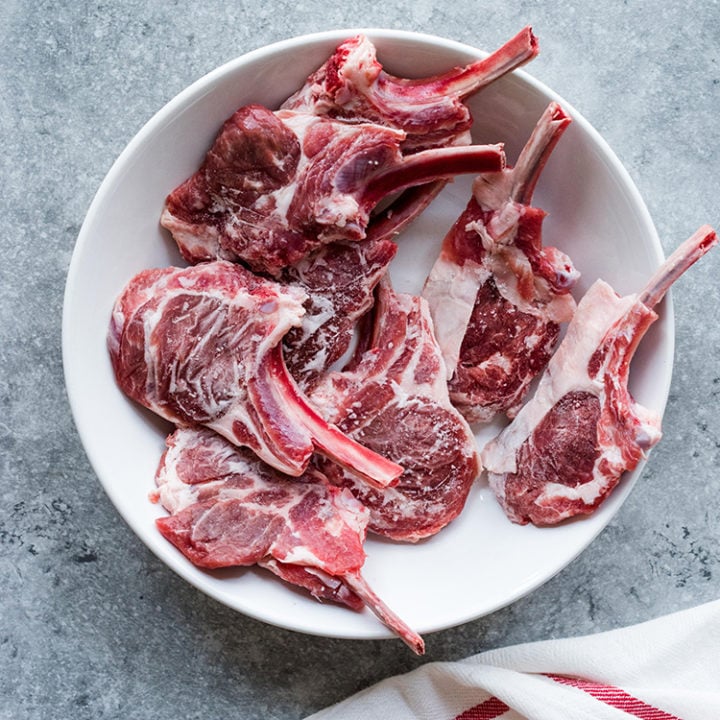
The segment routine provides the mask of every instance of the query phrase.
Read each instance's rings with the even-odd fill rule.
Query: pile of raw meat
[[[528,27],[487,58],[429,79],[401,79],[384,72],[367,37],[350,38],[276,111],[257,105],[241,107],[226,121],[198,170],[168,195],[161,219],[189,266],[148,269],[131,279],[113,308],[108,344],[118,384],[128,396],[175,425],[159,464],[153,496],[168,512],[156,526],[190,561],[204,568],[258,565],[317,597],[359,609],[367,606],[416,652],[423,653],[424,641],[377,596],[362,576],[366,532],[411,544],[438,533],[462,512],[472,485],[486,470],[490,485],[511,521],[545,525],[592,512],[660,436],[659,419],[636,403],[626,389],[630,359],[670,284],[717,240],[707,226],[687,240],[638,294],[622,298],[600,280],[577,305],[571,292],[579,275],[568,256],[542,243],[543,210],[532,206],[532,195],[547,158],[572,120],[556,102],[548,105],[512,168],[507,165],[502,145],[472,145],[467,98],[537,55],[537,41]],[[443,240],[421,297],[395,292],[387,274],[403,229],[431,203],[448,180],[461,173],[474,176],[472,196]],[[503,432],[479,453],[470,423],[485,423],[499,415],[512,419]],[[540,376],[536,392],[527,400],[530,384]]]

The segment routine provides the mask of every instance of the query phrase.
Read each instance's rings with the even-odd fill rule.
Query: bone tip
[[[522,32],[526,35],[528,45],[533,57],[537,56],[539,53],[539,40],[537,36],[533,31],[531,26],[529,25],[524,28]]]
[[[718,237],[716,232],[712,226],[705,224],[698,229],[698,234],[703,236],[702,245],[708,249],[714,245],[718,242]]]

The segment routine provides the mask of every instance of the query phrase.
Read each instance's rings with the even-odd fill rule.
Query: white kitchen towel
[[[389,678],[306,720],[636,720],[720,720],[720,600],[633,626],[584,637],[536,642],[489,651],[455,662],[431,662],[405,675]]]

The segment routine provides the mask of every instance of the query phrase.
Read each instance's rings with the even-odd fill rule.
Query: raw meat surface
[[[373,332],[367,343],[368,349],[359,354],[347,370],[328,374],[310,397],[329,420],[366,446],[402,464],[405,470],[396,486],[377,492],[365,488],[337,466],[325,463],[322,467],[332,482],[348,487],[370,511],[369,530],[393,539],[413,542],[437,533],[461,512],[473,482],[480,471],[474,437],[465,420],[450,404],[445,378],[445,368],[433,336],[431,322],[425,302],[421,298],[395,293],[385,280],[379,285]]]
[[[438,339],[447,366],[451,401],[470,421],[488,422],[499,412],[513,417],[521,405],[531,382],[545,367],[556,345],[561,323],[571,318],[576,306],[570,292],[579,275],[568,258],[556,248],[542,246],[541,227],[545,212],[529,205],[535,185],[549,155],[571,119],[553,102],[541,117],[514,168],[479,176],[473,184],[473,195],[464,211],[444,239],[440,254],[427,280],[423,293],[429,304]]]
[[[237,445],[249,447],[270,465],[292,476],[303,473],[315,448],[374,483],[384,486],[394,481],[403,469],[358,445],[328,424],[310,407],[283,365],[280,342],[288,330],[300,322],[305,297],[301,290],[265,280],[230,262],[220,261],[183,269],[171,268],[144,271],[132,279],[114,306],[108,343],[117,382],[128,396],[175,424],[210,427]]]
[[[259,565],[268,569],[286,581],[309,590],[317,599],[341,602],[357,609],[365,604],[419,654],[424,648],[422,639],[384,605],[367,585],[360,573],[365,560],[364,543],[368,512],[348,491],[331,485],[318,470],[311,468],[299,478],[288,478],[266,465],[248,450],[237,448],[209,429],[178,429],[170,436],[156,475],[157,498],[170,515],[156,520],[160,532],[194,564],[206,568]]]
[[[350,124],[328,118],[285,110],[276,112],[252,104],[240,109],[225,123],[199,170],[169,194],[160,221],[171,232],[184,258],[191,264],[214,259],[241,260],[255,270],[277,276],[283,268],[295,264],[328,242],[364,239],[371,210],[384,198],[409,187],[460,174],[499,170],[505,165],[501,146],[456,147],[425,151],[404,159],[399,149],[405,133],[371,123]]]
[[[209,568],[252,565],[269,555],[281,562],[317,567],[332,575],[358,571],[366,560],[363,546],[367,512],[352,496],[328,485],[320,473],[312,468],[298,478],[288,478],[266,465],[253,452],[238,448],[210,430],[185,428],[175,431],[168,440],[168,449],[163,457],[156,477],[160,502],[172,515],[158,519],[157,524],[163,535],[170,540],[196,565]]]
[[[296,264],[283,270],[280,281],[297,285],[307,293],[306,310],[299,328],[292,328],[284,340],[286,362],[293,376],[305,391],[310,390],[326,370],[345,354],[351,343],[357,322],[373,305],[375,288],[397,252],[397,245],[391,240],[398,234],[433,200],[446,184],[442,181],[408,189],[384,210],[371,218],[366,237],[362,242],[336,242],[324,246]]]
[[[285,338],[285,357],[290,372],[305,391],[317,383],[327,369],[344,354],[349,347],[357,320],[372,307],[374,289],[398,250],[396,244],[389,240],[368,240],[359,243],[353,242],[331,243],[283,272],[282,281],[297,285],[307,292],[309,300],[306,304],[306,313],[299,328],[293,328]]]
[[[535,394],[506,429],[485,447],[482,454],[491,487],[510,519],[521,524],[551,525],[574,516],[592,513],[617,485],[623,472],[634,469],[645,454],[661,437],[660,417],[635,402],[627,387],[630,363],[640,340],[657,316],[653,309],[676,279],[717,242],[715,232],[705,225],[683,244],[662,266],[639,295],[619,296],[602,280],[596,281],[583,298],[560,346],[548,365]]]
[[[310,76],[303,87],[283,104],[283,108],[338,118],[352,122],[371,122],[403,130],[408,136],[402,143],[403,153],[425,148],[468,143],[472,117],[463,101],[497,79],[533,59],[538,54],[538,42],[528,26],[488,57],[463,67],[457,67],[435,77],[419,79],[398,78],[387,73],[377,59],[375,47],[367,37],[359,35],[342,43],[328,61]]]
[[[305,589],[316,599],[321,602],[326,601],[334,602],[345,605],[356,611],[362,610],[365,606],[364,600],[352,590],[344,580],[328,574],[316,568],[296,564],[280,562],[274,558],[267,557],[258,561],[257,565],[270,571],[288,583]]]

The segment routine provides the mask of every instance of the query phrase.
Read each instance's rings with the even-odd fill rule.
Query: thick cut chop
[[[631,359],[642,337],[657,316],[653,309],[676,279],[717,242],[716,233],[705,225],[678,248],[661,267],[640,294],[620,297],[602,280],[596,281],[582,299],[565,337],[542,377],[536,392],[507,428],[483,449],[482,458],[488,472],[490,485],[509,518],[520,524],[550,525],[574,516],[592,513],[617,485],[623,472],[634,469],[645,454],[661,437],[660,417],[635,402],[627,387]]]
[[[464,101],[497,79],[533,59],[538,54],[538,42],[528,26],[488,57],[465,66],[453,68],[435,77],[416,79],[394,77],[385,71],[377,59],[375,47],[367,37],[359,35],[340,44],[332,56],[308,78],[304,86],[283,104],[283,108],[338,118],[351,122],[373,122],[402,130],[408,134],[402,145],[404,153],[424,148],[468,143],[472,118]]]
[[[393,292],[386,280],[379,285],[373,329],[364,352],[358,354],[347,370],[328,374],[311,395],[312,400],[328,419],[364,445],[403,465],[405,470],[396,486],[376,492],[364,487],[340,468],[327,462],[322,468],[331,481],[349,488],[370,511],[369,530],[393,539],[414,542],[437,533],[461,512],[471,487],[480,470],[474,437],[466,421],[450,404],[445,378],[445,368],[434,338],[427,306],[421,298]]]
[[[301,260],[318,248],[333,241],[356,241],[364,239],[371,213],[383,198],[405,189],[462,174],[498,170],[504,166],[504,154],[500,146],[474,146],[433,149],[404,158],[399,147],[406,133],[372,123],[351,124],[324,117],[286,110],[274,112],[255,104],[238,109],[225,123],[199,170],[168,195],[160,223],[171,232],[184,258],[191,263],[216,259],[241,260],[255,270],[277,276],[281,270]]]
[[[570,320],[576,306],[570,292],[579,275],[568,258],[555,248],[542,246],[541,228],[545,212],[530,205],[535,185],[548,157],[570,120],[558,104],[552,102],[543,114],[513,169],[480,175],[474,182],[473,195],[464,211],[443,240],[441,252],[427,279],[423,293],[429,304],[437,336],[448,370],[450,396],[454,405],[472,422],[488,422],[499,412],[513,417],[521,405],[531,382],[545,367],[556,345],[561,323]]]
[[[238,448],[208,429],[179,429],[168,438],[167,446],[156,475],[157,498],[170,515],[156,520],[160,532],[194,564],[208,569],[259,564],[288,582],[306,589],[318,600],[331,600],[358,609],[366,605],[419,655],[425,649],[422,639],[391,611],[368,586],[360,573],[365,560],[364,543],[368,512],[348,491],[332,486],[318,470],[311,468],[299,478],[288,478],[265,464],[249,451]]]
[[[281,340],[288,330],[300,322],[305,296],[298,288],[286,287],[258,277],[239,266],[222,260],[193,267],[147,270],[134,277],[117,300],[112,315],[108,344],[118,384],[128,396],[176,425],[209,427],[239,446],[249,447],[270,465],[292,476],[303,472],[316,449],[381,487],[395,481],[403,469],[367,450],[325,422],[308,403],[288,373],[282,357]]]

